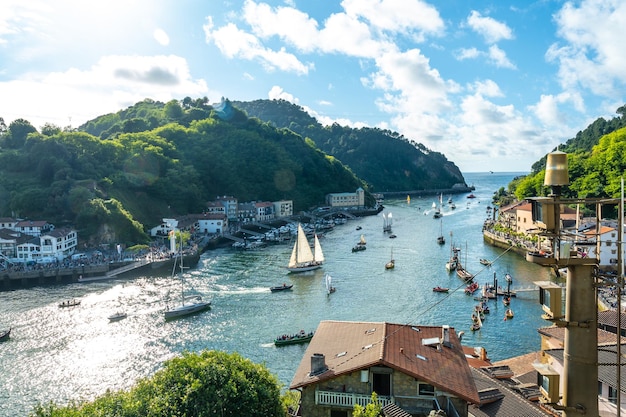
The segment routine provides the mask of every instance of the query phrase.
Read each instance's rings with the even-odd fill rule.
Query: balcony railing
[[[365,408],[371,401],[371,395],[340,392],[324,391],[316,391],[316,405],[324,405],[342,407],[353,408],[355,404],[358,404]],[[388,404],[393,402],[392,398],[387,396],[378,396],[378,401],[381,405],[383,407]]]

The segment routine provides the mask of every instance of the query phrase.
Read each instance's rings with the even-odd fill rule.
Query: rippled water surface
[[[301,345],[274,347],[273,340],[277,335],[315,329],[321,320],[382,321],[428,325],[449,324],[458,331],[464,331],[463,343],[470,346],[484,346],[492,360],[499,360],[540,349],[537,327],[546,326],[532,281],[550,279],[548,270],[527,262],[517,255],[483,244],[481,229],[493,192],[508,184],[515,174],[465,174],[466,181],[476,187],[476,199],[467,199],[465,194],[452,196],[457,209],[444,208],[443,224],[446,246],[435,243],[442,224],[431,213],[434,197],[413,198],[409,205],[406,200],[385,201],[385,212],[392,213],[394,240],[383,233],[383,220],[381,215],[352,220],[324,234],[321,240],[326,259],[322,270],[289,276],[285,269],[291,250],[286,244],[253,251],[217,250],[203,254],[198,265],[186,273],[186,281],[193,290],[212,300],[212,310],[168,323],[162,318],[167,299],[177,293],[179,283],[170,277],[152,276],[0,292],[0,328],[13,327],[10,341],[0,344],[0,416],[26,416],[37,402],[65,403],[72,399],[91,399],[105,391],[130,388],[139,378],[150,376],[162,366],[163,361],[185,351],[212,349],[238,352],[255,362],[263,363],[288,386],[307,346]],[[461,256],[479,283],[492,282],[494,274],[504,286],[504,273],[511,273],[518,296],[511,301],[516,317],[505,322],[502,302],[490,302],[491,312],[480,331],[469,332],[474,299],[464,294],[461,280],[444,270],[452,239],[462,250]],[[80,307],[60,309],[56,304],[71,297],[81,299]],[[324,275],[331,273],[337,291],[330,296],[325,293]],[[355,253],[350,251],[362,233],[367,239],[367,251]],[[120,308],[128,312],[128,318],[111,324],[106,318]],[[268,287],[284,283],[295,284],[292,291],[271,293]],[[436,285],[460,290],[444,294],[431,292]],[[497,259],[494,265],[487,268],[479,264],[479,258]],[[394,270],[384,270],[392,252],[397,264]]]

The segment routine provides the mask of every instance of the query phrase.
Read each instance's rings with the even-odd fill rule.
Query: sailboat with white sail
[[[184,269],[182,251],[180,251],[179,256],[177,256],[172,269],[172,277],[174,278],[176,274],[176,260],[178,260],[180,264],[180,273],[179,273],[181,288],[181,300],[180,304],[172,308],[168,308],[164,313],[165,320],[168,320],[183,317],[209,309],[211,305],[211,301],[203,301],[201,297],[197,295],[189,297],[185,297]],[[173,242],[175,242],[175,236],[172,232],[171,238]],[[175,243],[171,244],[175,248]]]
[[[392,214],[391,212],[387,214],[383,213],[383,232],[391,232],[393,220],[392,218]]]
[[[287,269],[293,273],[309,271],[317,269],[321,267],[325,259],[317,234],[314,235],[314,248],[312,252],[307,237],[300,223],[298,225],[297,238],[293,248]]]
[[[332,279],[331,275],[327,273],[326,275],[325,273],[325,280],[327,295],[329,295],[334,292],[336,291],[336,289],[333,285],[332,287]]]

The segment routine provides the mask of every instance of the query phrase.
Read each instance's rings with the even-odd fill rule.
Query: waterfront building
[[[415,415],[427,415],[432,409],[442,409],[449,415],[468,417],[468,405],[481,403],[479,394],[461,344],[454,329],[447,326],[423,326],[377,322],[322,321],[304,354],[289,388],[301,391],[300,413],[309,417],[336,416],[349,416],[356,403],[366,407],[375,391],[382,406],[393,404],[408,413]]]
[[[238,203],[238,199],[232,196],[218,196],[216,201],[222,204],[225,209],[227,218],[231,221],[236,221],[237,219]]]
[[[197,215],[197,232],[201,234],[207,235],[214,234],[221,235],[224,231],[228,229],[228,217],[224,214],[208,214],[203,214]]]
[[[29,235],[22,235],[16,239],[16,256],[12,261],[24,263],[28,262],[47,263],[63,260],[73,254],[77,246],[77,234],[75,230],[67,228],[51,230],[37,237]]]
[[[365,191],[360,187],[353,193],[346,192],[342,193],[331,193],[326,195],[326,205],[334,208],[349,207],[364,207],[365,203]]]
[[[274,212],[274,204],[270,202],[257,202],[254,204],[255,208],[255,220],[260,222],[274,220],[275,217]]]
[[[617,236],[617,229],[602,224],[597,232],[595,225],[593,228],[592,228],[583,232],[584,238],[587,244],[585,247],[589,249],[587,255],[598,260],[598,267],[602,270],[616,270],[618,263],[619,240]]]
[[[293,215],[293,200],[281,200],[273,203],[274,205],[274,212],[276,218],[282,218],[289,217]]]

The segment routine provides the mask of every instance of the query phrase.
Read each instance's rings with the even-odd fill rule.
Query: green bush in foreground
[[[210,416],[237,417],[242,416],[257,417],[285,416],[286,411],[280,394],[280,385],[276,377],[263,365],[256,364],[236,353],[231,354],[218,351],[204,351],[200,353],[185,353],[180,357],[166,361],[163,369],[157,372],[153,377],[142,380],[129,391],[109,392],[91,402],[73,403],[66,406],[58,406],[54,403],[36,406],[32,417],[141,417],[197,417]]]

